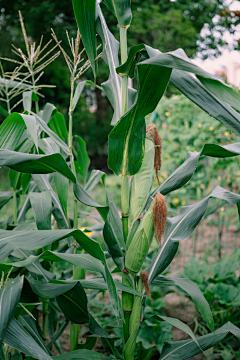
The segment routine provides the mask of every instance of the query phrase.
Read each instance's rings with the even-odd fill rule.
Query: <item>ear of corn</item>
[[[129,247],[134,236],[139,226],[141,221],[140,218],[138,218],[134,220],[129,231],[126,244],[127,248]]]
[[[139,215],[148,198],[152,182],[154,163],[154,158],[155,150],[153,141],[146,138],[145,143],[145,154],[143,162],[140,171],[132,177],[131,181],[130,192],[130,212],[129,223],[131,224]]]
[[[134,360],[134,353],[136,345],[136,341],[139,330],[140,325],[139,323],[131,334],[124,348],[124,359],[127,360]]]
[[[153,211],[153,203],[143,218],[140,225],[131,242],[128,249],[125,260],[125,266],[130,273],[134,276],[140,271],[149,249],[154,234]]]
[[[142,297],[140,296],[135,296],[135,297],[132,310],[130,317],[129,326],[129,333],[132,334],[132,332],[133,332],[140,321],[141,317],[142,299]],[[142,292],[142,288],[143,288],[141,277],[139,280],[139,282],[137,287],[137,291]]]

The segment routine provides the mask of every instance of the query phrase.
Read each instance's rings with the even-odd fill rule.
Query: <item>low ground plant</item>
[[[26,54],[19,50],[18,76],[7,74],[0,80],[6,94],[5,103],[9,104],[9,89],[21,90],[23,95],[23,113],[14,113],[11,106],[1,110],[6,117],[0,128],[0,166],[10,167],[9,176],[12,191],[1,194],[1,206],[11,201],[13,206],[13,215],[1,223],[0,240],[0,265],[2,273],[0,295],[0,355],[2,359],[84,359],[120,359],[131,360],[145,356],[150,359],[152,350],[161,351],[161,359],[187,359],[211,348],[220,342],[230,333],[240,341],[240,329],[230,321],[216,329],[209,304],[196,284],[188,279],[181,279],[162,275],[175,256],[180,242],[189,237],[202,218],[212,198],[219,198],[239,207],[240,195],[218,186],[198,202],[188,206],[182,206],[177,217],[167,217],[166,196],[185,185],[193,176],[201,156],[228,158],[240,155],[240,143],[227,145],[205,144],[200,152],[186,152],[186,160],[163,181],[159,177],[162,161],[162,140],[155,125],[144,120],[157,106],[170,82],[188,98],[239,136],[240,128],[239,101],[239,94],[192,63],[181,48],[164,54],[148,45],[141,44],[127,49],[127,32],[131,22],[130,0],[116,1],[104,0],[103,4],[90,0],[73,0],[73,6],[79,30],[75,39],[69,38],[70,52],[64,50],[53,31],[53,38],[64,57],[70,72],[69,126],[67,130],[64,118],[51,103],[47,102],[41,110],[38,105],[39,89],[36,84],[43,69],[40,59],[41,47],[29,43],[22,20],[22,27],[26,45]],[[108,98],[114,110],[108,144],[108,166],[121,180],[121,217],[107,187],[106,174],[94,169],[88,177],[89,160],[84,142],[81,137],[72,133],[73,120],[72,116],[84,86],[98,86],[93,82],[79,79],[90,65],[96,79],[99,56],[109,65],[109,78],[100,87]],[[149,311],[147,299],[155,298],[153,286],[163,288],[176,284],[189,295],[195,304],[209,333],[197,338],[188,325],[174,318],[167,317],[157,311]],[[153,328],[153,323],[167,329],[167,324],[178,327],[189,335],[189,340],[173,342],[168,340],[168,329],[160,339],[154,338],[156,348],[148,350],[140,339],[147,327]],[[99,291],[108,291],[113,318],[105,323],[98,320],[91,310],[91,301]],[[113,37],[102,14],[101,7],[107,5],[116,17],[120,33],[120,43]],[[89,194],[100,181],[107,197],[106,202],[100,204]],[[64,355],[60,337],[70,322],[70,352]],[[68,195],[69,183],[73,184],[73,217],[68,214]],[[96,220],[95,228],[83,227],[82,219],[89,216]],[[151,259],[148,255],[152,240],[158,243],[157,255]],[[104,354],[93,351],[97,338],[101,338]],[[102,244],[94,239],[93,231],[103,231]],[[138,84],[137,90],[128,86],[128,78],[135,78]],[[55,263],[69,263],[61,273]],[[34,219],[27,219],[27,211],[32,211]],[[80,326],[88,329],[83,338]],[[122,61],[119,65],[119,47]],[[86,277],[86,270],[92,275]],[[158,185],[153,187],[156,178]],[[145,269],[144,262],[149,264]]]
[[[213,315],[215,323],[218,327],[223,326],[226,322],[230,321],[235,325],[239,327],[240,325],[240,285],[239,272],[240,268],[239,255],[239,251],[237,250],[230,256],[226,256],[217,263],[213,264],[208,264],[203,261],[198,261],[195,259],[190,259],[188,264],[184,266],[183,276],[188,278],[198,285],[204,296],[210,305]],[[224,340],[219,344],[215,346],[215,352],[224,359],[234,359],[240,357],[238,342],[232,336],[230,342],[229,339]],[[195,332],[204,335],[209,332],[202,322],[202,320],[195,318]]]

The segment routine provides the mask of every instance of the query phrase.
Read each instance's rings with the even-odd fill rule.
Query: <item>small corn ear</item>
[[[134,276],[140,271],[147,254],[154,235],[153,211],[153,203],[143,218],[138,229],[133,238],[129,246],[126,256],[125,261],[125,265],[128,271]]]
[[[161,247],[161,238],[164,233],[165,228],[167,220],[167,208],[165,200],[165,197],[161,194],[157,194],[154,199],[153,204],[153,215],[154,227],[157,238],[160,245]]]
[[[141,318],[142,301],[142,297],[140,296],[135,296],[135,297],[129,322],[129,333],[132,334],[139,323]],[[143,285],[140,277],[139,282],[137,287],[137,291],[142,292]]]

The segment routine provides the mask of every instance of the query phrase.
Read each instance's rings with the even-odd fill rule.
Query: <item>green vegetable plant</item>
[[[178,95],[171,98],[163,98],[151,116],[153,122],[158,127],[163,139],[162,161],[163,163],[159,176],[162,183],[172,172],[177,166],[185,160],[186,150],[193,152],[197,152],[201,151],[204,142],[213,142],[219,145],[226,145],[231,143],[238,142],[238,137],[219,122],[213,119],[199,107],[182,95]],[[193,197],[199,196],[199,190],[202,195],[207,193],[210,187],[215,180],[231,188],[231,183],[235,182],[239,185],[239,158],[218,158],[202,157],[199,162],[198,168],[194,178],[190,181],[189,185],[179,190],[178,194],[179,198],[172,194],[171,202],[173,207],[186,204],[186,199],[189,194]],[[182,137],[178,136],[181,131]]]
[[[61,49],[70,70],[71,87],[68,131],[63,116],[48,102],[41,110],[37,105],[34,112],[29,102],[22,113],[11,113],[0,126],[0,166],[10,167],[10,180],[15,193],[2,194],[1,207],[13,198],[14,215],[3,223],[0,232],[0,265],[2,272],[0,295],[0,326],[1,359],[12,359],[27,355],[35,359],[117,359],[132,360],[140,356],[136,347],[137,339],[143,328],[154,321],[175,326],[187,333],[191,339],[176,342],[166,341],[161,351],[161,359],[187,359],[208,349],[220,342],[230,333],[240,341],[240,329],[229,322],[215,330],[211,308],[200,290],[190,279],[179,279],[162,275],[175,256],[179,242],[189,237],[202,218],[212,198],[219,198],[239,207],[240,196],[218,186],[197,203],[181,207],[179,215],[167,218],[166,196],[185,185],[193,176],[201,156],[229,158],[240,154],[239,142],[228,145],[204,144],[200,152],[186,152],[186,160],[153,191],[152,184],[153,173],[157,180],[161,164],[162,140],[154,124],[146,124],[145,117],[155,109],[170,82],[193,102],[236,134],[240,135],[240,115],[234,108],[238,109],[239,94],[191,62],[181,48],[164,54],[148,45],[142,44],[127,49],[127,35],[131,22],[130,0],[104,0],[102,5],[95,0],[72,0],[79,31],[75,40],[69,39],[71,56]],[[102,57],[109,67],[109,78],[101,86],[114,110],[108,145],[108,166],[116,175],[121,177],[121,218],[106,185],[106,175],[100,171],[93,171],[88,178],[89,160],[83,140],[76,136],[77,149],[74,148],[72,129],[72,113],[84,87],[95,82],[79,81],[81,66],[80,37],[88,57],[86,68],[90,64],[95,80],[97,76],[98,40],[102,45]],[[146,308],[152,287],[166,287],[170,284],[180,286],[192,299],[210,333],[197,338],[189,326],[176,319],[167,317],[160,313],[149,313]],[[91,300],[97,292],[107,290],[115,319],[104,324],[97,320],[91,310]],[[91,229],[80,230],[78,217],[91,216],[99,221],[98,228],[103,230],[104,246],[87,235]],[[106,5],[116,17],[119,29],[120,43],[113,37],[102,14],[101,7]],[[104,184],[106,195],[106,204],[99,204],[89,193],[100,180]],[[143,266],[155,233],[159,246],[158,253],[145,270]],[[61,336],[70,321],[70,353],[63,354]],[[74,202],[74,217],[69,217],[67,205],[69,183],[73,184]],[[101,338],[102,344],[108,355],[93,351],[97,338]],[[61,273],[56,271],[56,262],[67,262],[71,266]],[[26,44],[32,62],[38,47]],[[79,329],[87,326],[86,341],[79,340]],[[137,90],[129,86],[129,78],[136,78]],[[85,278],[85,270],[93,273],[95,277]],[[31,208],[34,219],[26,217]],[[61,44],[53,32],[54,38],[60,48]],[[117,272],[122,282],[114,277]],[[157,345],[162,346],[162,337]],[[119,48],[121,61],[119,65]]]
[[[204,296],[210,305],[214,318],[215,324],[219,327],[223,326],[226,322],[230,321],[239,328],[240,324],[239,316],[240,312],[240,303],[239,299],[240,291],[240,286],[239,277],[235,274],[240,270],[239,251],[235,250],[230,256],[226,256],[217,263],[215,264],[208,264],[205,262],[201,262],[194,259],[190,259],[188,264],[184,266],[183,276],[188,278],[196,284],[201,290]],[[215,346],[214,351],[219,354],[224,358],[234,359],[239,348],[238,342],[232,337],[230,342],[228,338]],[[195,318],[195,333],[199,333],[204,335],[209,332],[201,318]]]

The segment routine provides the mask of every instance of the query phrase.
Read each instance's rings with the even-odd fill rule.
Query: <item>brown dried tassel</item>
[[[146,134],[148,134],[150,135],[150,139],[154,142],[155,146],[155,147],[154,166],[158,183],[160,183],[160,181],[158,176],[158,172],[161,168],[161,159],[162,143],[162,139],[159,134],[158,130],[155,125],[151,124],[147,125]]]
[[[147,271],[143,271],[145,270],[141,271],[140,277],[142,281],[144,288],[145,291],[147,296],[151,299],[151,295],[148,279],[148,275]]]
[[[161,247],[161,238],[164,232],[166,224],[167,218],[167,208],[165,200],[165,197],[161,194],[157,194],[154,199],[153,211],[153,215],[154,227],[157,238],[160,245]]]

